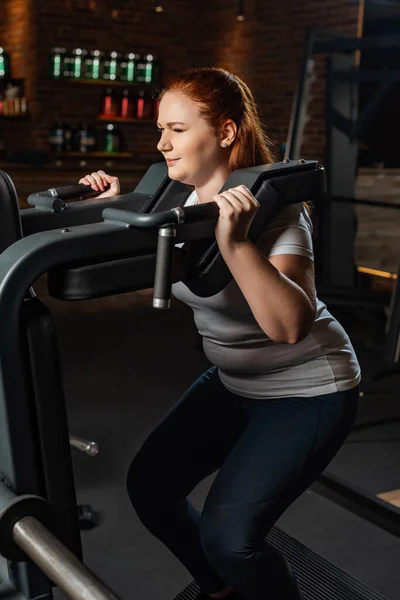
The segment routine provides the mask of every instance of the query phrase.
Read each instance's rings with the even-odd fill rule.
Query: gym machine
[[[400,48],[400,37],[391,35],[375,38],[349,38],[339,32],[326,29],[311,29],[308,34],[304,50],[297,90],[293,101],[285,152],[285,159],[299,159],[304,134],[311,86],[316,77],[314,56],[326,55],[325,78],[325,152],[324,163],[327,173],[327,196],[321,204],[316,206],[318,217],[318,231],[315,243],[317,277],[321,298],[325,292],[334,305],[335,301],[344,302],[347,293],[349,304],[356,301],[361,305],[360,298],[354,297],[357,290],[357,271],[354,264],[353,248],[356,229],[355,204],[359,202],[374,204],[374,202],[362,201],[354,199],[357,168],[358,142],[357,137],[392,85],[400,80],[400,70],[383,69],[360,69],[357,54],[360,50],[387,50]],[[359,108],[359,86],[360,82],[373,82],[379,85],[360,113]],[[364,289],[361,294],[365,304],[377,302],[372,295],[369,300]]]
[[[172,282],[182,280],[194,292],[205,297],[215,294],[230,281],[231,275],[219,253],[214,234],[218,208],[214,203],[184,207],[189,189],[168,193],[176,182],[165,181],[152,193],[142,192],[141,183],[132,194],[103,202],[78,201],[58,211],[50,202],[64,193],[36,194],[36,208],[18,212],[16,195],[11,180],[3,174],[0,205],[8,210],[9,224],[14,223],[16,234],[21,221],[25,236],[9,244],[2,252],[0,263],[0,321],[2,325],[2,343],[0,347],[0,520],[1,553],[7,559],[8,583],[20,597],[35,600],[52,598],[52,584],[43,573],[74,599],[115,598],[104,586],[91,580],[80,564],[81,550],[63,389],[54,329],[49,312],[31,290],[31,286],[41,274],[47,273],[49,292],[56,297],[70,300],[97,297],[146,288],[154,282],[154,304],[157,308],[168,309]],[[271,214],[283,206],[319,197],[324,188],[324,171],[313,161],[293,161],[234,171],[222,189],[245,183],[261,204],[249,233],[250,239],[257,240]],[[290,538],[275,527],[269,535],[269,541],[281,549],[290,560],[308,599],[323,594],[326,600],[344,598],[382,600],[382,596],[364,586]],[[196,585],[192,583],[180,596],[190,596]],[[73,193],[81,195],[81,187]],[[65,578],[71,585],[66,588]]]

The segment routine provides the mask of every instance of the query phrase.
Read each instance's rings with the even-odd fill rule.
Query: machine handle
[[[59,213],[66,209],[65,201],[77,198],[89,198],[99,195],[99,192],[94,190],[91,186],[84,184],[72,184],[74,185],[64,186],[57,188],[52,188],[47,190],[32,194],[28,198],[28,202],[31,206],[38,207],[45,210],[50,210],[53,212]],[[105,187],[106,192],[110,187],[108,183]]]
[[[171,226],[159,228],[156,262],[155,275],[153,293],[153,307],[160,309],[169,309],[171,300],[172,270],[173,251],[175,243],[176,231],[175,227]]]
[[[95,191],[90,185],[82,184],[75,184],[71,185],[63,186],[56,188],[54,188],[47,190],[53,197],[57,197],[64,201],[76,198],[80,198],[94,196],[99,195],[99,191]],[[106,184],[104,190],[105,192],[110,188],[110,184]]]
[[[105,220],[124,223],[124,224],[142,228],[151,228],[162,227],[171,224],[178,224],[198,222],[218,218],[219,212],[219,206],[214,202],[185,207],[179,207],[166,211],[144,214],[112,208],[108,208],[103,211],[102,215]]]

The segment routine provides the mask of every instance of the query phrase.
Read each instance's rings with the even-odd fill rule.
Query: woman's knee
[[[141,520],[148,520],[155,511],[154,500],[158,496],[156,488],[155,478],[157,477],[154,471],[151,467],[147,458],[144,445],[133,459],[129,467],[126,479],[126,484],[129,497],[133,507]]]
[[[255,553],[257,549],[257,544],[256,540],[252,540],[250,534],[242,520],[238,519],[236,515],[228,508],[221,507],[203,511],[199,530],[201,543],[208,560],[215,571],[219,573],[221,577],[225,577],[235,571],[240,571],[245,564]]]

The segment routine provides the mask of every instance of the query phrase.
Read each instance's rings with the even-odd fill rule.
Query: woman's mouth
[[[170,167],[174,165],[178,160],[181,160],[178,158],[176,159],[166,159],[167,166]]]

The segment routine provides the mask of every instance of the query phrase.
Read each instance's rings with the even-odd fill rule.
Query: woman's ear
[[[236,137],[237,132],[237,128],[236,124],[233,120],[229,119],[223,123],[220,133],[220,143],[223,148],[226,148],[232,145]]]

